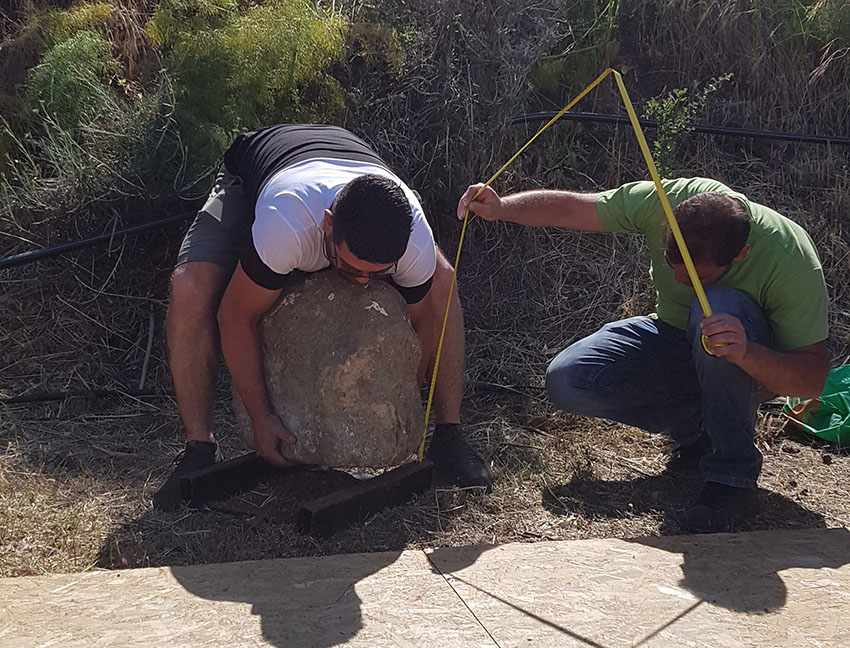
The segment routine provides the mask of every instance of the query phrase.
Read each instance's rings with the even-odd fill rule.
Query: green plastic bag
[[[818,398],[809,400],[790,396],[782,411],[792,423],[804,431],[826,441],[838,444],[840,446],[850,446],[850,365],[844,365],[831,370],[828,374],[823,391]]]

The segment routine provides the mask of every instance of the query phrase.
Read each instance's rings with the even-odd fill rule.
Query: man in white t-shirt
[[[367,144],[343,128],[317,125],[281,125],[239,135],[225,154],[223,167],[209,198],[186,234],[172,278],[167,326],[170,365],[187,442],[175,469],[176,477],[213,464],[218,454],[212,427],[212,406],[219,342],[234,385],[249,413],[256,451],[265,461],[281,465],[298,430],[286,430],[272,406],[266,389],[257,326],[262,317],[277,300],[290,272],[316,272],[332,266],[355,283],[365,284],[371,279],[386,280],[406,298],[408,314],[423,347],[421,374],[432,364],[452,277],[452,267],[438,249],[416,194],[408,188]],[[427,453],[439,471],[459,486],[489,488],[492,479],[487,465],[465,441],[460,426],[464,351],[462,307],[455,292],[452,300],[435,396],[435,429]]]

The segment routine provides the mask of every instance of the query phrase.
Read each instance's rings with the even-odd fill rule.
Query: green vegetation
[[[106,32],[108,21],[116,9],[108,2],[84,2],[66,10],[56,9],[51,9],[36,17],[35,21],[47,44],[54,45],[71,38],[82,31],[93,31]]]
[[[176,92],[178,121],[189,136],[187,141],[204,162],[215,162],[235,132],[265,124],[290,121],[336,121],[344,100],[342,90],[326,70],[341,57],[344,22],[337,16],[325,15],[303,0],[273,0],[264,5],[252,7],[240,15],[226,2],[218,12],[211,10],[211,3],[197,3],[196,18],[183,25],[182,18],[187,3],[168,1],[161,5],[152,19],[150,33],[161,44],[165,65],[172,73]]]
[[[208,178],[233,135],[240,130],[283,121],[338,121],[345,105],[345,92],[330,71],[342,61],[347,24],[340,14],[327,12],[304,0],[270,0],[257,6],[230,0],[162,0],[149,17],[116,3],[77,3],[67,10],[51,9],[32,15],[25,24],[38,55],[23,76],[23,102],[5,101],[12,107],[0,128],[0,192],[5,199],[0,214],[19,223],[48,219],[55,213],[66,218],[84,205],[90,210],[119,201],[171,202],[204,194]],[[14,48],[8,60],[15,63]]]
[[[146,26],[146,31],[155,43],[167,47],[173,44],[179,39],[197,32],[204,32],[222,27],[238,15],[238,3],[234,0],[164,0],[157,5],[153,16]]]
[[[51,120],[62,129],[74,132],[94,120],[114,101],[109,85],[111,78],[118,70],[118,64],[111,54],[109,42],[97,33],[89,31],[80,31],[67,39],[59,42],[46,52],[41,63],[32,69],[27,84],[26,103],[28,108],[34,112],[42,112],[44,120]]]
[[[541,57],[535,64],[531,79],[536,89],[547,98],[557,103],[563,103],[563,97],[576,95],[584,86],[604,69],[614,64],[619,50],[618,29],[618,17],[623,3],[618,0],[583,0],[564,9],[557,19],[566,21],[571,27],[555,45],[555,50]]]
[[[651,98],[645,104],[645,117],[656,120],[658,126],[652,145],[653,158],[660,173],[666,177],[674,177],[676,173],[676,156],[678,147],[692,130],[694,123],[704,114],[711,96],[732,79],[732,74],[727,74],[709,81],[700,88],[677,88],[664,97]]]

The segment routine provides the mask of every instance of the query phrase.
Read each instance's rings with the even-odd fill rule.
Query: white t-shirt
[[[436,244],[420,203],[415,194],[395,175],[383,167],[360,161],[323,158],[302,161],[275,173],[260,190],[256,203],[252,235],[253,243],[260,260],[273,272],[283,275],[294,271],[315,272],[329,267],[330,263],[324,252],[322,224],[325,210],[330,208],[338,192],[353,179],[366,174],[380,175],[397,182],[407,197],[412,209],[412,229],[406,250],[397,263],[397,270],[392,276],[393,282],[404,289],[423,285],[433,276],[436,266]]]

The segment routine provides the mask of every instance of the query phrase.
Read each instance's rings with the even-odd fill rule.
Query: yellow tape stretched
[[[689,277],[705,317],[711,316],[712,310],[673,212],[633,106],[620,73],[612,68],[608,68],[569,102],[545,124],[506,162],[488,179],[473,197],[473,202],[483,190],[488,187],[544,132],[577,104],[609,75],[613,75],[649,172],[657,190],[663,211],[683,260]],[[457,276],[461,253],[469,218],[469,207],[465,211],[454,261],[453,272],[434,361],[425,414],[425,427],[418,453],[420,462],[424,459],[425,446],[447,323]]]
[[[672,210],[667,194],[663,187],[644,135],[631,101],[626,89],[620,73],[609,68],[608,72],[612,72],[617,85],[651,177],[656,187],[663,210],[676,243],[682,257],[689,277],[705,317],[711,316],[712,311],[703,287],[695,268],[690,254]]]

